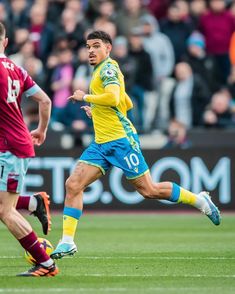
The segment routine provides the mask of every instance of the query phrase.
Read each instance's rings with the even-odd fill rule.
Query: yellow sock
[[[74,242],[74,238],[78,222],[78,221],[82,214],[82,210],[76,208],[64,206],[63,219],[63,232],[62,243],[72,243]]]
[[[178,201],[178,203],[182,203],[187,204],[194,206],[195,206],[197,199],[197,198],[196,194],[193,193],[180,187],[180,195]]]
[[[67,215],[64,215],[63,218],[63,236],[67,236],[73,239],[74,239],[75,234],[78,222],[78,219],[75,218]]]

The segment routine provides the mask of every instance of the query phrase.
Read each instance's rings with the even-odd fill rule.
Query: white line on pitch
[[[180,278],[235,278],[235,275],[215,275],[197,274],[187,274],[183,275],[167,274],[155,274],[157,275],[151,274],[105,274],[94,273],[88,274],[81,274],[77,273],[79,274],[71,274],[71,276],[82,277],[141,277],[158,277],[163,278],[167,277]]]
[[[175,257],[167,256],[142,256],[144,257],[138,256],[76,256],[72,258],[79,259],[111,259],[109,260],[116,259],[124,259],[131,260],[129,259],[138,260],[235,260],[235,257],[224,257],[220,256],[216,257],[208,256],[210,257],[196,257],[184,256],[180,257],[173,256]],[[18,259],[23,257],[23,254],[22,256],[18,255],[20,256],[0,256],[0,259]],[[68,259],[70,258],[72,257],[68,257]]]
[[[235,260],[235,257],[194,257],[184,256],[180,257],[162,256],[148,256],[144,257],[138,256],[75,256],[75,258],[82,259],[131,259],[142,260],[144,259],[149,260],[147,259],[154,260],[177,260]]]
[[[71,274],[67,275],[64,274],[64,276],[79,277],[107,277],[111,278],[120,277],[131,277],[136,278],[134,277],[140,278],[147,277],[152,278],[150,277],[161,278],[169,278],[167,277],[176,278],[232,278],[234,279],[235,278],[235,274],[225,274],[217,275],[197,274],[187,274],[183,275],[169,274],[124,274],[117,274],[97,273],[87,273],[82,274],[76,273],[75,274]],[[12,275],[3,273],[0,273],[0,276],[5,276],[12,277]]]
[[[101,292],[109,292],[107,293],[114,292],[124,292],[132,290],[136,293],[137,293],[141,290],[145,292],[152,291],[174,291],[175,293],[176,288],[174,287],[170,288],[166,287],[151,287],[142,289],[140,288],[118,288],[79,288],[75,287],[77,288],[38,288],[36,289],[37,291],[57,293],[74,292],[72,293],[81,292],[96,292],[94,293]],[[21,288],[19,289],[15,288],[11,288],[3,289],[5,288],[0,288],[0,293],[31,293],[35,291],[35,287],[34,289],[30,288]],[[181,287],[177,287],[177,290],[180,291],[186,290],[191,292],[194,291],[198,291],[199,288]],[[203,287],[203,290],[211,290],[211,288],[207,287],[208,288]]]

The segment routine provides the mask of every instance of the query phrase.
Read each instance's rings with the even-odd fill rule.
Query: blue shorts
[[[134,134],[128,138],[123,138],[105,143],[101,144],[98,144],[94,142],[83,152],[78,162],[82,162],[99,167],[101,171],[104,175],[108,169],[112,166],[120,168],[124,173],[127,179],[133,179],[137,178],[141,176],[149,171],[148,165],[146,163],[141,151],[138,136],[137,134]]]
[[[6,152],[0,152],[0,191],[16,193],[20,193],[22,189],[24,180],[27,170],[29,163],[30,158],[19,158],[10,152],[8,151]]]

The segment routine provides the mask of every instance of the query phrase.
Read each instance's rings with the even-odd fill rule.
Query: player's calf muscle
[[[151,181],[147,181],[145,177],[143,178],[141,177],[136,179],[132,181],[131,181],[137,191],[145,198],[149,199],[154,198],[153,195],[156,194],[156,191],[154,192],[153,182],[152,184]]]
[[[132,183],[137,191],[145,198],[148,199],[167,199],[170,197],[172,189],[172,185],[170,182],[154,183],[149,176],[144,176],[139,178],[138,178],[133,181],[132,182]]]

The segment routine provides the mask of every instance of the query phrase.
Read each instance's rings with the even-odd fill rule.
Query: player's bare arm
[[[34,145],[36,145],[40,146],[44,142],[46,138],[46,134],[49,122],[51,110],[51,101],[50,99],[44,91],[40,90],[32,96],[31,96],[39,105],[39,123],[37,129],[31,131],[31,134]]]

